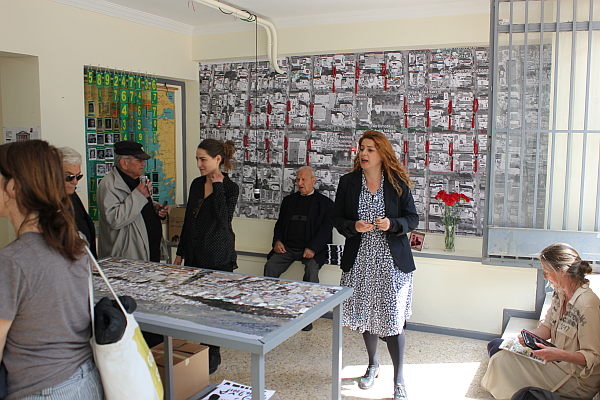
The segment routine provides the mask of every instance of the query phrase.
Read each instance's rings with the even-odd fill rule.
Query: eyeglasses
[[[82,179],[83,175],[83,174],[79,173],[81,174],[75,175],[69,175],[65,177],[65,181],[67,182],[71,182],[74,179],[78,181]]]

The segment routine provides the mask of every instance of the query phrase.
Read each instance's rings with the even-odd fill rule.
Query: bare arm
[[[11,325],[12,325],[12,321],[11,321],[0,319],[0,363],[2,360],[3,356],[3,352],[6,341],[7,336]]]

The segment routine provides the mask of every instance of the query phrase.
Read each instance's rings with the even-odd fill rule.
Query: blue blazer
[[[397,179],[402,189],[402,196],[399,197],[384,171],[384,198],[386,215],[390,220],[390,227],[386,234],[390,251],[397,268],[406,273],[416,270],[407,235],[407,233],[417,228],[419,221],[419,217],[416,211],[413,197],[407,185],[398,176]],[[340,179],[332,217],[334,227],[346,238],[343,256],[341,262],[342,271],[348,272],[353,267],[360,244],[361,234],[355,230],[355,223],[360,219],[358,215],[358,206],[362,183],[362,169],[345,175]]]
[[[314,258],[321,267],[327,260],[327,244],[332,243],[332,231],[333,227],[331,219],[331,215],[333,207],[333,202],[327,197],[315,191],[313,195],[314,197],[311,204],[307,218],[306,231],[306,237],[307,247],[316,253]],[[273,247],[278,240],[285,244],[289,226],[297,200],[301,195],[298,191],[287,196],[283,199],[278,218],[274,228]],[[272,249],[267,257],[268,259],[273,255],[274,251]]]

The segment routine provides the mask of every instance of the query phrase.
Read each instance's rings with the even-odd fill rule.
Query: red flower
[[[435,198],[437,200],[443,199],[443,198],[446,194],[447,193],[443,190],[440,190],[437,194]]]
[[[465,195],[464,194],[460,194],[461,199],[468,203],[469,201],[470,203],[470,199]]]

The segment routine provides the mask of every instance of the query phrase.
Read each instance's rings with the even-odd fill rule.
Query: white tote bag
[[[100,374],[104,390],[106,400],[163,400],[164,392],[158,369],[153,356],[146,343],[139,327],[133,315],[128,314],[93,256],[87,247],[86,248],[93,264],[104,280],[127,319],[127,325],[124,335],[118,342],[104,345],[96,344],[94,325],[93,287],[91,271],[89,280],[90,294],[90,304],[92,323],[92,337],[90,341],[93,351],[95,362]]]

